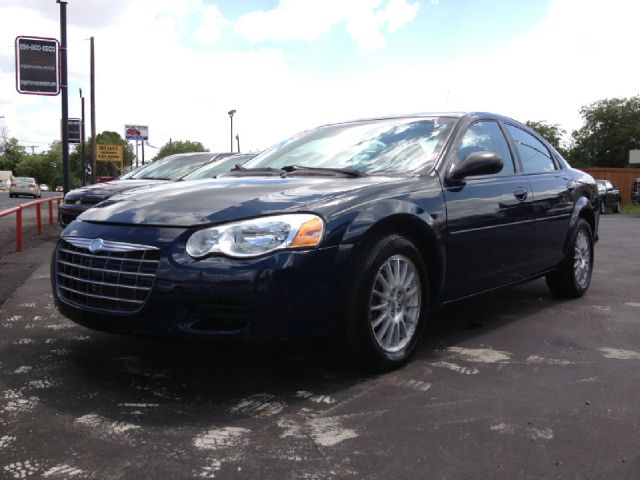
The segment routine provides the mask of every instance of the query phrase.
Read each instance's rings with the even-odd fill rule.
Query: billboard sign
[[[19,93],[41,95],[57,95],[60,91],[59,58],[59,44],[57,39],[37,37],[18,36],[15,41],[16,55],[16,88]]]
[[[77,118],[68,118],[68,126],[69,144],[78,144],[82,143],[81,123],[81,119]]]
[[[115,162],[123,162],[123,149],[122,145],[102,144],[96,144],[96,160],[100,161]]]
[[[144,125],[125,125],[125,139],[130,140],[148,140],[148,126]]]

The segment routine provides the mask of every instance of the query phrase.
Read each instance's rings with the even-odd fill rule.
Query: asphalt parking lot
[[[48,262],[52,241],[36,245],[26,253],[35,268],[3,304],[0,313],[0,478],[101,479],[217,478],[222,479],[505,479],[522,478],[639,479],[640,475],[640,264],[638,257],[640,218],[608,214],[602,220],[592,285],[585,298],[565,302],[551,298],[542,280],[471,301],[437,313],[413,361],[403,369],[381,375],[366,375],[334,362],[320,343],[267,349],[225,348],[152,339],[115,336],[87,330],[61,317],[52,306]]]

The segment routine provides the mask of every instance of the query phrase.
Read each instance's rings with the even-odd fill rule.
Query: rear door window
[[[540,173],[553,171],[557,169],[556,165],[550,152],[544,144],[532,135],[519,128],[512,125],[506,125],[507,130],[511,136],[514,142],[523,165],[524,173]]]

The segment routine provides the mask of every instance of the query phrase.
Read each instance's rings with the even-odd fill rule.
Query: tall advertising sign
[[[59,50],[59,44],[56,39],[39,37],[18,36],[15,41],[16,55],[16,88],[19,93],[41,95],[58,95],[60,91]]]
[[[127,124],[125,127],[125,140],[148,140],[149,135],[148,133],[149,127],[146,125],[131,125]]]
[[[81,122],[81,118],[69,118],[68,121],[69,143],[72,144],[82,144]]]

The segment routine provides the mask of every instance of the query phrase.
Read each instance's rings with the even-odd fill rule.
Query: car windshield
[[[132,178],[136,175],[140,173],[144,169],[152,165],[152,163],[148,163],[148,164],[143,165],[136,168],[124,174],[119,177],[119,180],[122,180]]]
[[[132,176],[131,179],[145,179],[178,180],[210,161],[215,155],[211,153],[204,153],[195,155],[172,155],[156,161]]]
[[[346,169],[368,174],[380,172],[408,172],[433,165],[439,154],[456,120],[452,118],[442,117],[422,117],[365,121],[321,127],[301,134],[291,139],[276,145],[243,166],[247,169],[258,168],[269,168],[280,169],[286,166],[295,166],[313,168]]]
[[[204,166],[194,171],[183,178],[184,181],[210,178],[214,178],[220,174],[229,171],[237,165],[242,165],[255,156],[255,154],[247,154],[245,155],[235,155],[212,163]]]

